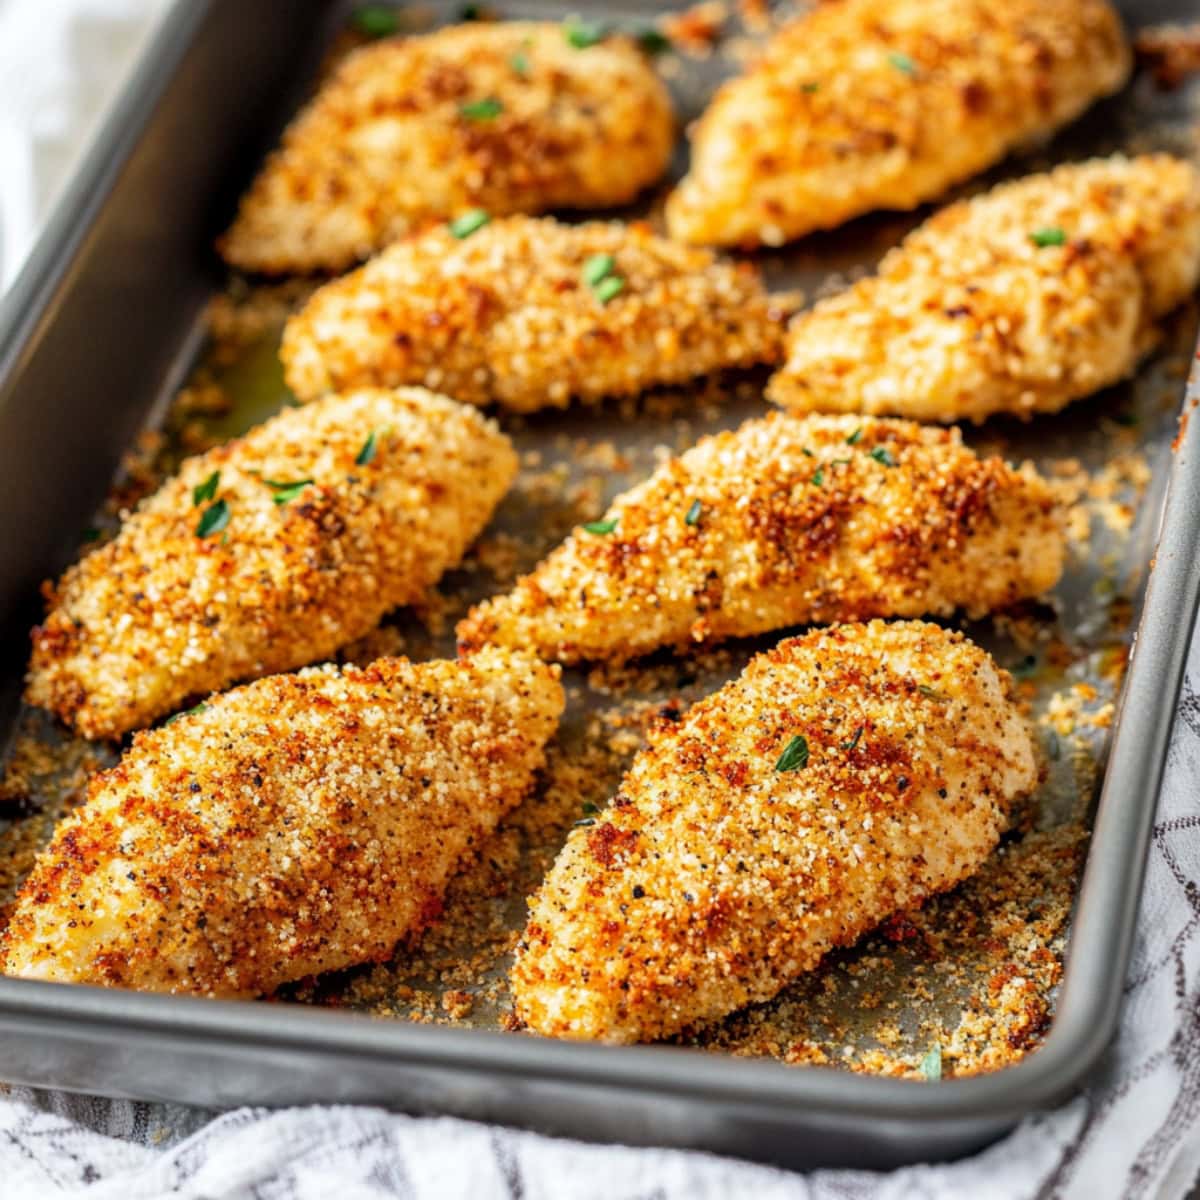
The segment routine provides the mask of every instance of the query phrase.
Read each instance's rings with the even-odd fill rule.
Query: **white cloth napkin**
[[[221,1115],[178,1107],[103,1100],[21,1089],[0,1090],[0,1198],[12,1200],[86,1196],[90,1200],[155,1200],[168,1195],[207,1200],[353,1200],[382,1197],[404,1200],[489,1200],[715,1200],[752,1194],[757,1200],[975,1200],[1064,1197],[1093,1200],[1183,1197],[1200,1169],[1200,936],[1200,640],[1193,647],[1155,832],[1138,936],[1118,1040],[1086,1092],[1054,1114],[1032,1117],[1007,1139],[968,1161],[881,1174],[843,1171],[794,1174],[694,1153],[594,1146],[450,1119],[413,1118],[368,1108],[243,1109]],[[166,5],[163,0],[0,0],[0,283],[11,282],[50,200],[142,40]]]

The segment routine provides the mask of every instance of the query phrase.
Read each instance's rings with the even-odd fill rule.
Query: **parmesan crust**
[[[722,245],[779,244],[813,230],[830,228],[876,208],[911,209],[1003,158],[1020,143],[1046,136],[1081,113],[1096,99],[1119,90],[1130,73],[1131,57],[1115,10],[1104,0],[846,0],[822,5],[775,36],[752,71],[721,88],[695,131],[690,172],[670,199],[666,214],[671,235],[688,241]]]
[[[470,661],[414,663],[383,658],[367,669],[329,667],[264,679],[212,699],[201,710],[139,736],[117,766],[91,780],[86,804],[63,820],[23,886],[0,948],[4,972],[22,977],[224,997],[265,995],[292,979],[390,956],[398,939],[417,933],[440,913],[443,890],[453,869],[526,793],[564,705],[558,672],[527,656],[488,650]]]
[[[190,460],[126,521],[115,539],[85,557],[48,590],[48,616],[34,632],[27,696],[89,738],[114,737],[148,724],[188,699],[245,679],[310,664],[369,632],[389,609],[414,601],[461,557],[487,521],[517,471],[516,455],[506,437],[476,411],[419,389],[391,391],[366,389],[284,412],[237,440]],[[227,524],[203,537],[198,534],[214,505],[225,505]]]
[[[352,53],[293,122],[241,204],[234,226],[219,240],[219,251],[235,268],[272,273],[341,270],[411,231],[479,205],[495,214],[569,208],[598,208],[627,203],[665,172],[673,148],[675,123],[667,90],[631,39],[615,35],[583,50],[569,44],[561,24],[504,22],[454,26],[428,35],[385,40]]]
[[[537,1033],[624,1043],[659,1039],[770,997],[836,947],[848,945],[886,918],[954,885],[977,869],[996,845],[1012,803],[1033,789],[1039,777],[1031,735],[1010,694],[1011,678],[964,636],[927,624],[871,622],[809,633],[755,658],[740,677],[693,707],[678,724],[663,722],[637,757],[608,810],[590,827],[575,829],[536,896],[511,977],[517,1015]]]
[[[653,235],[647,225],[597,222],[566,226],[550,219],[514,217],[492,223],[460,240],[446,227],[396,244],[357,271],[323,287],[287,325],[281,351],[288,384],[300,399],[363,384],[423,384],[477,405],[496,403],[516,412],[564,405],[571,399],[636,394],[654,385],[678,383],[721,368],[780,362],[782,355],[782,313],[773,307],[753,266],[719,261],[710,252],[689,248]],[[608,300],[597,292],[611,278],[621,289]]]
[[[1200,276],[1200,177],[1192,166],[1167,155],[1096,160],[1030,176],[942,210],[886,255],[875,274],[796,318],[788,335],[788,361],[769,383],[768,397],[793,411],[857,411],[943,421],[982,420],[992,414],[1050,412],[1127,376],[1157,339],[1156,320],[1192,293]]]
[[[756,634],[793,625],[887,616],[945,615],[961,607],[976,615],[1043,592],[1058,582],[1064,558],[1064,520],[1053,491],[1032,469],[1014,470],[997,458],[980,459],[962,444],[959,433],[902,421],[843,417],[796,418],[777,413],[704,440],[612,503],[603,522],[578,529],[510,593],[478,605],[457,628],[462,646],[494,643],[523,648],[566,662],[588,659],[621,661],[654,649]]]

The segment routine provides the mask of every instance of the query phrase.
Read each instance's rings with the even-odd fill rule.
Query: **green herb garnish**
[[[637,42],[642,51],[651,57],[655,57],[672,49],[673,45],[669,38],[655,27],[649,27],[639,31],[636,35]]]
[[[595,816],[599,814],[601,810],[599,806],[591,802],[586,802],[582,805],[581,810],[584,816]]]
[[[808,447],[803,447],[801,451],[803,455],[810,458],[814,457],[814,453]]]
[[[585,261],[582,271],[582,278],[589,287],[594,288],[603,280],[612,274],[615,266],[615,258],[610,254],[604,253],[591,256]]]
[[[836,466],[839,465],[849,465],[853,460],[849,458],[837,458],[832,461],[832,465]]]
[[[230,511],[227,502],[221,498],[204,510],[196,528],[196,536],[203,538],[224,530],[228,523],[230,515]]]
[[[614,518],[585,523],[582,528],[588,532],[595,535],[606,535],[612,533],[616,528],[618,521]]]
[[[823,485],[824,479],[824,472],[823,468],[819,468],[812,476],[810,481],[813,486],[819,487]]]
[[[1038,661],[1035,655],[1029,653],[1016,664],[1010,668],[1011,675],[1019,679],[1029,678],[1037,669],[1038,665]]]
[[[857,444],[861,440],[863,433],[863,429],[860,425],[845,439],[845,443],[852,446]]]
[[[698,524],[702,513],[702,503],[699,499],[693,501],[685,516],[685,524],[689,526],[694,526]]]
[[[392,35],[398,31],[400,23],[400,15],[398,9],[385,5],[366,5],[355,10],[351,15],[351,24],[361,33],[372,38],[380,38]]]
[[[265,479],[262,481],[274,491],[273,501],[275,505],[283,505],[298,497],[306,487],[313,485],[314,481],[309,478],[290,482]]]
[[[170,725],[179,720],[185,717],[199,713],[207,709],[209,706],[207,702],[202,702],[191,708],[172,715],[163,723],[163,727]]]
[[[806,766],[809,758],[809,749],[806,739],[801,735],[794,735],[775,764],[774,771],[779,772],[789,772]]]
[[[927,685],[919,684],[918,691],[925,697],[938,700],[947,700],[948,698],[945,693],[939,691]]]
[[[490,214],[482,208],[476,208],[463,213],[449,223],[449,230],[454,237],[461,240],[466,238],[490,222]]]
[[[376,434],[373,430],[366,439],[355,459],[355,464],[359,466],[364,466],[369,464],[374,460],[376,453]]]
[[[471,120],[478,121],[489,121],[500,115],[504,111],[502,102],[494,98],[486,98],[480,100],[461,104],[459,110],[461,115]]]
[[[219,470],[213,472],[200,484],[192,488],[193,507],[211,500],[215,497],[219,485],[220,475]]]
[[[896,466],[897,462],[890,452],[886,447],[875,447],[870,452],[870,457],[885,466],[890,467]]]
[[[1065,231],[1059,227],[1045,227],[1029,232],[1029,238],[1037,247],[1063,246],[1066,241]]]
[[[574,17],[568,17],[564,24],[564,36],[569,45],[576,49],[585,49],[595,45],[604,40],[609,31],[607,26],[597,22],[587,22]]]
[[[905,53],[895,52],[888,55],[888,62],[896,69],[911,76],[917,74],[917,67],[913,59]]]
[[[803,83],[800,90],[803,92],[809,94],[819,91],[820,83],[813,81]]]
[[[857,746],[866,727],[860,725],[855,731],[851,739],[840,744],[841,749],[848,752],[854,750]]]
[[[922,1060],[919,1068],[926,1081],[939,1081],[942,1076],[942,1054],[940,1044],[935,1044],[926,1054]]]
[[[509,63],[514,72],[523,78],[528,78],[531,71],[531,66],[530,61],[527,55],[523,50],[519,50],[510,57]]]
[[[609,275],[600,281],[593,289],[593,293],[600,304],[606,304],[624,290],[625,280],[617,275]]]

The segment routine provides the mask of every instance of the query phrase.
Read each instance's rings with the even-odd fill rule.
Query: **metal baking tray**
[[[697,1147],[788,1164],[882,1166],[964,1153],[1072,1092],[1102,1055],[1116,1025],[1157,793],[1200,588],[1200,428],[1177,416],[1200,400],[1200,382],[1178,369],[1193,357],[1196,311],[1174,318],[1166,347],[1127,385],[1027,426],[999,421],[967,435],[976,444],[1047,464],[1072,456],[1097,467],[1121,440],[1146,456],[1148,483],[1128,532],[1116,538],[1100,528],[1057,592],[1054,625],[1073,647],[1062,672],[1027,686],[1034,712],[1043,716],[1063,682],[1095,680],[1097,706],[1109,699],[1095,665],[1133,648],[1110,736],[1098,720],[1080,742],[1084,772],[1053,761],[1029,825],[1041,831],[1081,821],[1091,833],[1049,1029],[1015,1066],[934,1083],[760,1060],[734,1023],[687,1046],[616,1048],[553,1042],[497,1031],[500,1004],[480,1005],[474,1029],[409,1021],[351,1012],[354,973],[288,995],[311,1003],[225,1003],[0,979],[0,1077],[16,1082],[205,1105],[369,1101],[420,1112],[447,1112],[586,1138]],[[31,721],[19,699],[39,583],[72,559],[123,454],[142,428],[170,425],[170,399],[206,358],[204,306],[226,281],[210,247],[262,155],[304,93],[345,19],[346,4],[313,0],[247,5],[228,0],[177,0],[0,312],[0,725],[7,740]],[[702,402],[665,396],[633,410],[616,405],[510,422],[517,445],[560,473],[575,503],[595,506],[650,468],[657,445],[675,446],[764,410],[753,375],[706,391]],[[1190,87],[1163,93],[1144,78],[1034,155],[1006,164],[983,183],[1060,160],[1126,147],[1178,145],[1196,96]],[[921,215],[873,217],[761,260],[770,283],[814,291],[869,264]],[[227,435],[281,402],[279,375],[265,351],[220,379],[238,402],[213,431]],[[630,706],[707,692],[767,639],[634,687]],[[717,57],[681,62],[670,80],[682,113],[691,117],[729,63]],[[1002,622],[970,627],[1009,666],[1029,648]],[[578,675],[565,738],[584,730],[600,704]],[[588,4],[502,3],[505,16],[589,15]],[[873,1017],[847,1011],[830,1041],[866,1046]],[[827,1012],[803,983],[793,994],[793,1035],[816,1034],[806,1010]],[[448,639],[402,620],[399,634],[413,653],[445,651]],[[1189,15],[1178,0],[1126,10],[1131,27]],[[499,533],[529,527],[528,497],[508,500],[496,520]],[[591,14],[643,25],[659,8],[591,6]],[[1135,635],[1113,642],[1113,593],[1127,600]],[[458,602],[488,585],[468,570],[447,587]],[[860,949],[831,962],[826,976],[867,962]],[[578,444],[612,443],[603,456],[580,459]],[[445,20],[458,6],[424,5]]]

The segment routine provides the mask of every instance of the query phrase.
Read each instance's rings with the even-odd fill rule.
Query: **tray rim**
[[[41,1028],[66,1038],[145,1043],[165,1037],[188,1045],[292,1052],[302,1057],[340,1055],[388,1063],[605,1087],[782,1111],[799,1104],[827,1113],[929,1122],[978,1118],[1013,1120],[1070,1094],[1101,1058],[1117,1026],[1157,802],[1200,594],[1200,422],[1185,419],[1200,400],[1200,371],[1193,359],[1146,596],[1133,642],[1069,939],[1060,998],[1046,1042],[1020,1062],[989,1074],[927,1083],[718,1055],[681,1047],[599,1045],[426,1025],[292,1005],[211,1000],[0,977],[0,1035]],[[0,304],[0,391],[54,312],[56,296],[73,269],[77,252],[189,46],[216,0],[173,0],[54,207],[21,271]]]

